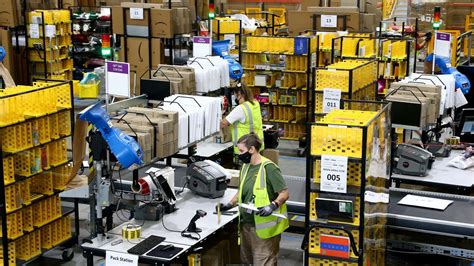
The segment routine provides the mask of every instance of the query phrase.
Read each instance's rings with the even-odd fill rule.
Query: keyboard
[[[151,235],[139,243],[128,250],[127,252],[132,254],[139,255],[145,254],[148,251],[155,247],[159,244],[165,240],[165,238],[159,236]]]

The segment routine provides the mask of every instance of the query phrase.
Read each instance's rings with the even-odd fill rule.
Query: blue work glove
[[[256,214],[263,217],[271,215],[273,212],[273,211],[277,209],[277,207],[273,202],[268,205],[264,207],[259,208]]]

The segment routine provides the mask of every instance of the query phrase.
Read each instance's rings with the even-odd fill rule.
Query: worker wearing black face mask
[[[265,157],[261,156],[258,152],[263,142],[254,134],[249,134],[241,137],[238,142],[239,153],[238,158],[244,163],[240,172],[240,182],[239,191],[228,204],[220,204],[220,210],[225,211],[234,207],[238,203],[253,204],[259,211],[253,211],[243,208],[239,208],[240,216],[239,232],[240,240],[241,263],[246,265],[250,264],[255,265],[277,265],[277,261],[279,250],[279,245],[281,238],[281,233],[288,228],[288,219],[284,219],[271,215],[275,213],[281,214],[287,217],[285,202],[288,200],[289,196],[287,188],[278,166]]]
[[[239,153],[237,146],[237,140],[242,136],[253,132],[261,139],[263,139],[263,124],[261,114],[260,104],[254,98],[250,89],[241,86],[234,89],[235,99],[237,105],[221,122],[221,128],[231,126],[233,145],[234,143],[234,154],[236,157]],[[263,144],[259,151],[263,150]]]

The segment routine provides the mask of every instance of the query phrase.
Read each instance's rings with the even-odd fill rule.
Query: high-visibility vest
[[[232,126],[232,138],[234,146],[234,154],[240,154],[237,146],[237,142],[239,139],[241,137],[252,132],[254,132],[260,138],[262,142],[262,146],[260,150],[261,152],[264,148],[263,141],[264,141],[262,121],[260,105],[257,101],[253,101],[253,104],[247,101],[241,104],[241,106],[243,108],[246,118],[245,123],[240,123],[242,122],[236,121]]]
[[[289,227],[288,219],[277,217],[272,215],[265,217],[260,216],[254,213],[255,225],[257,236],[262,239],[266,239],[280,234]],[[269,198],[266,183],[266,174],[265,165],[274,163],[272,161],[262,156],[262,162],[258,171],[256,180],[253,188],[254,202],[255,207],[260,208],[269,205],[271,202]],[[242,202],[242,192],[245,181],[250,165],[245,163],[242,167],[240,174],[239,203],[240,205]],[[286,217],[288,217],[286,204],[284,203],[274,212],[278,212]],[[245,209],[240,211],[246,211]]]

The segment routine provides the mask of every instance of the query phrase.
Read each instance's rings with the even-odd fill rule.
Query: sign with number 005
[[[322,155],[321,158],[321,191],[333,192],[340,193],[347,193],[347,171],[348,157],[342,156],[326,155]]]

